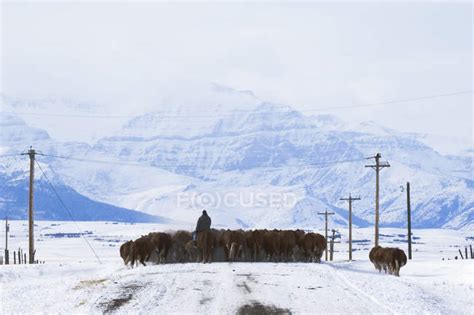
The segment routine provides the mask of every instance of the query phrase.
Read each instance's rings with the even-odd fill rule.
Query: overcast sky
[[[163,87],[188,82],[213,82],[239,89],[251,90],[262,99],[291,105],[298,109],[353,105],[472,90],[472,22],[473,10],[471,2],[439,3],[422,2],[384,3],[302,3],[298,4],[162,3],[147,2],[136,4],[99,2],[79,3],[2,3],[2,61],[1,94],[22,98],[57,97],[124,107],[154,104]],[[371,120],[403,131],[424,132],[459,138],[466,147],[472,142],[472,94],[460,95],[387,106],[327,111],[348,120]]]

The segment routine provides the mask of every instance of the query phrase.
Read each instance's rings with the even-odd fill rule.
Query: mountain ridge
[[[381,172],[381,225],[386,226],[404,226],[406,201],[399,188],[409,180],[412,184],[413,227],[436,227],[459,228],[470,225],[474,215],[472,175],[472,163],[465,157],[442,155],[412,135],[381,126],[372,121],[356,128],[331,115],[319,115],[306,116],[290,108],[285,112],[277,111],[254,115],[250,112],[228,111],[225,117],[198,118],[187,123],[168,119],[153,118],[158,113],[144,113],[129,120],[134,122],[150,118],[157,126],[124,123],[122,131],[113,136],[102,137],[92,144],[70,143],[66,146],[51,139],[43,140],[44,151],[52,155],[69,155],[81,159],[110,161],[111,165],[105,166],[85,161],[81,162],[44,157],[43,161],[61,172],[61,180],[89,198],[135,209],[148,213],[191,222],[195,219],[196,206],[179,208],[176,201],[178,195],[184,193],[204,194],[211,192],[224,195],[231,190],[237,192],[256,191],[294,194],[304,205],[335,210],[338,214],[332,223],[340,226],[347,223],[347,206],[338,200],[350,192],[361,195],[362,199],[354,208],[354,223],[364,227],[373,221],[374,171],[363,167],[371,161],[363,160],[379,151],[393,166]],[[284,227],[292,224],[309,226],[320,224],[320,219],[312,213],[294,206],[278,209],[270,207],[251,208],[217,206],[211,209],[221,221],[230,226],[265,226]],[[290,107],[258,101],[249,101],[250,94],[244,94],[255,113]],[[303,202],[309,197],[299,192],[308,185],[315,193],[311,202]],[[138,163],[143,170],[138,170],[134,166],[120,165],[120,172],[114,163]],[[138,134],[142,133],[148,137],[122,136],[123,131]],[[232,96],[234,102],[240,97],[238,93]],[[338,163],[346,160],[359,160],[348,163]],[[182,134],[182,139],[169,136]],[[105,189],[99,188],[94,182],[100,183]],[[10,151],[16,146],[9,142]],[[437,198],[429,197],[432,191]],[[290,221],[283,217],[294,217]]]

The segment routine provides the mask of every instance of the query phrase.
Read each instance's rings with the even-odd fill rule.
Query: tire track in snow
[[[395,314],[394,312],[383,303],[376,298],[374,296],[367,293],[345,277],[341,275],[339,271],[334,267],[328,264],[327,266],[329,266],[332,272],[336,277],[337,279],[352,289],[352,291],[356,293],[358,296],[362,297],[371,302],[379,307],[384,310],[384,312],[391,314]]]
[[[233,313],[249,298],[245,295],[249,294],[241,284],[241,279],[239,279],[237,270],[242,268],[237,264],[229,264],[225,263],[219,264],[207,265],[206,268],[216,268],[214,266],[219,266],[214,270],[217,272],[212,278],[211,292],[213,297],[213,303],[205,304],[206,308],[198,313],[213,314]],[[205,278],[209,281],[209,276]]]
[[[426,312],[436,314],[455,314],[460,313],[456,310],[449,309],[441,298],[433,293],[426,290],[418,284],[405,277],[396,277],[386,274],[368,273],[369,278],[365,277],[356,269],[347,269],[337,266],[329,265],[333,271],[335,275],[358,293],[370,299],[379,306],[392,314],[397,313],[406,313],[418,308],[422,307]],[[349,280],[351,274],[358,275],[355,279],[375,284],[375,286],[368,286],[367,289],[377,290],[377,284],[379,289],[377,293],[387,298],[382,301],[361,288],[352,281]],[[389,297],[386,296],[389,291]],[[400,303],[402,301],[405,303]]]

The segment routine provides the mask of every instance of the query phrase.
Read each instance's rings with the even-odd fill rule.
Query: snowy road
[[[470,244],[474,238],[471,231],[430,230],[415,230],[414,259],[401,269],[401,278],[377,273],[368,259],[369,244],[366,240],[372,236],[373,229],[354,229],[354,262],[347,262],[346,244],[338,244],[334,262],[318,264],[292,263],[214,263],[206,265],[192,263],[184,264],[153,265],[131,269],[125,268],[117,252],[120,242],[154,230],[169,228],[155,225],[141,225],[98,223],[82,223],[91,232],[88,237],[104,264],[99,264],[83,240],[78,237],[57,237],[58,233],[68,233],[76,231],[75,224],[64,222],[39,222],[37,246],[40,258],[45,260],[46,264],[0,266],[0,314],[23,313],[133,313],[150,314],[163,313],[235,314],[241,307],[255,302],[295,313],[328,314],[340,313],[427,314],[472,314],[474,307],[474,260],[453,260],[461,245]],[[12,227],[15,235],[10,239],[12,248],[27,248],[27,223],[13,220]],[[406,245],[399,241],[402,230],[385,228],[380,236],[384,245],[402,247]]]
[[[105,313],[109,312],[126,313],[199,313],[210,314],[235,313],[244,305],[256,302],[297,313],[404,313],[457,314],[473,308],[472,296],[474,292],[472,282],[473,270],[471,261],[442,262],[437,265],[449,275],[444,279],[437,275],[419,274],[421,265],[407,268],[400,278],[379,274],[373,271],[366,260],[350,263],[316,264],[230,263],[154,265],[131,270],[117,264],[113,266],[81,264],[29,266],[9,266],[7,271],[2,274],[2,313],[35,312],[39,310],[63,313],[77,312],[88,313]],[[440,281],[433,289],[433,281]],[[19,268],[23,268],[22,273],[17,272]],[[461,277],[456,277],[456,272],[460,273]]]

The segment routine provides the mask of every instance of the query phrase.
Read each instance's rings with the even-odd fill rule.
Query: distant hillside
[[[48,183],[39,179],[35,184],[34,214],[36,220],[53,220],[68,221],[72,220],[83,221],[106,221],[129,222],[157,222],[164,223],[169,220],[164,218],[122,208],[92,200],[78,193],[73,189],[64,185],[55,185],[56,190],[70,211],[70,213],[63,206],[52,191],[47,187]],[[10,182],[4,177],[0,175],[0,218],[7,216],[11,219],[28,219],[28,182],[25,180]]]

